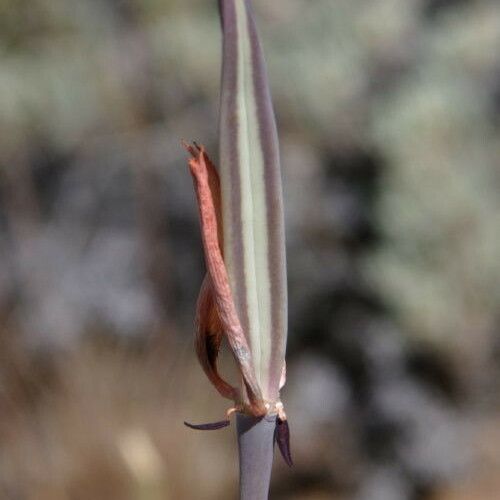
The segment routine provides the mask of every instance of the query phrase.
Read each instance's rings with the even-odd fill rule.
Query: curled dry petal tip
[[[204,147],[199,145],[196,141],[192,141],[192,144],[190,144],[184,139],[182,139],[181,142],[182,145],[187,152],[189,152],[192,157],[192,158],[196,158],[199,153],[202,152],[204,153]]]

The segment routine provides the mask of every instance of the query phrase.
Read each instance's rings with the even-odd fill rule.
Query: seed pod
[[[219,0],[223,32],[223,60],[220,123],[220,167],[224,245],[224,258],[238,315],[250,348],[256,377],[266,401],[274,402],[278,400],[286,347],[287,317],[286,267],[282,191],[277,133],[264,60],[249,0]]]
[[[235,408],[230,409],[225,420],[213,423],[187,426],[199,430],[215,430],[228,426],[230,414],[237,411],[237,428],[240,457],[240,499],[247,500],[267,497],[271,472],[274,438],[287,465],[292,465],[289,427],[279,393],[286,380],[285,356],[287,327],[286,265],[282,190],[277,133],[262,51],[251,9],[251,0],[219,0],[223,37],[223,58],[219,133],[220,178],[203,147],[184,145],[191,155],[189,163],[197,197],[207,273],[200,292],[197,309],[196,353],[206,374],[221,395],[235,401]],[[241,383],[234,386],[223,379],[217,369],[217,358],[223,336],[227,340],[241,375]]]
[[[275,415],[283,406],[279,399],[279,393],[285,381],[285,357],[287,320],[286,268],[282,192],[277,134],[263,56],[251,10],[250,0],[219,0],[223,33],[223,57],[220,124],[220,177],[202,146],[183,144],[191,155],[189,162],[198,202],[207,274],[201,289],[197,309],[196,353],[206,374],[221,395],[234,400],[238,411],[259,418],[269,413]],[[241,383],[234,386],[221,378],[217,368],[217,358],[223,336],[227,339],[241,375]],[[188,426],[200,429],[213,429],[223,426],[219,423]]]

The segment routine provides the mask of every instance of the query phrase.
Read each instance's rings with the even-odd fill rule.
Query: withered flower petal
[[[264,415],[266,411],[260,387],[256,379],[252,356],[236,310],[219,242],[217,218],[213,194],[210,186],[208,160],[203,147],[195,150],[189,150],[193,157],[189,161],[190,172],[193,178],[198,204],[203,244],[206,264],[217,315],[242,377],[248,398],[247,408],[250,413],[256,416]]]

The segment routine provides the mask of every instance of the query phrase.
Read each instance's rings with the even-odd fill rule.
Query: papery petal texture
[[[203,148],[197,150],[187,147],[193,157],[189,161],[190,172],[193,178],[198,204],[205,259],[208,273],[205,284],[202,288],[198,304],[197,337],[197,354],[207,375],[223,396],[230,397],[231,386],[221,379],[216,370],[215,361],[220,342],[220,337],[216,330],[219,326],[226,337],[242,377],[247,398],[242,402],[251,414],[258,416],[266,414],[261,388],[256,378],[256,372],[247,339],[238,316],[220,246],[216,206],[213,190],[213,177],[210,173],[210,162]],[[208,344],[204,336],[216,336]],[[212,313],[216,315],[212,326]],[[215,348],[216,352],[211,352],[211,347]]]

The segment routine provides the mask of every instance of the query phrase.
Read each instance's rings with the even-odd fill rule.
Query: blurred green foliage
[[[378,100],[373,111],[373,137],[387,160],[387,168],[381,181],[378,219],[386,239],[375,258],[368,263],[374,279],[390,303],[395,307],[406,330],[433,342],[468,345],[491,334],[498,325],[497,311],[500,304],[500,270],[498,263],[500,244],[497,228],[500,222],[499,130],[495,123],[496,114],[493,90],[498,84],[500,61],[496,48],[500,42],[500,4],[485,2],[466,6],[441,17],[421,32],[418,41],[418,61],[394,91]]]

